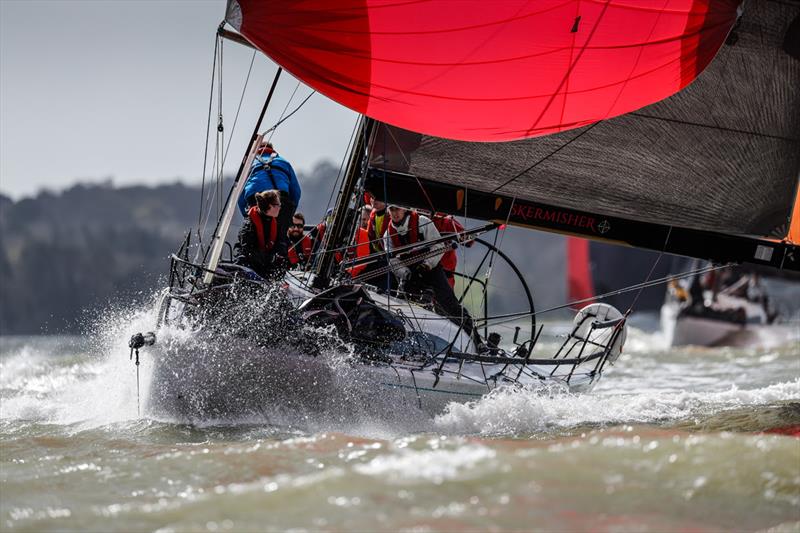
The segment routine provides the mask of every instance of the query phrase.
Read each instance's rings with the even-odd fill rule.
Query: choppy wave
[[[580,428],[626,424],[682,424],[691,419],[707,420],[720,413],[748,407],[764,408],[783,403],[800,401],[800,347],[796,342],[772,350],[692,349],[669,349],[660,334],[631,329],[624,355],[606,374],[595,393],[575,396],[562,391],[501,389],[468,404],[451,404],[446,412],[432,421],[424,414],[382,402],[380,398],[362,400],[372,384],[359,380],[343,361],[350,355],[340,347],[319,355],[335,370],[335,379],[326,382],[332,405],[353,403],[352,398],[361,398],[357,409],[327,409],[318,416],[264,407],[266,416],[239,420],[209,420],[204,425],[264,424],[315,431],[340,431],[386,438],[411,432],[437,432],[502,436],[548,435],[566,433]],[[126,342],[133,333],[152,329],[156,318],[152,308],[141,310],[114,308],[106,310],[82,337],[3,338],[0,353],[0,419],[71,425],[84,429],[152,417],[140,400],[149,396],[153,367],[147,351],[142,351],[138,379]],[[198,342],[188,330],[164,328],[159,333],[159,344],[165,345]],[[557,338],[542,341],[543,347],[558,346]],[[297,355],[289,352],[280,355],[289,359]]]
[[[64,424],[83,422],[95,426],[138,418],[136,402],[137,393],[136,370],[130,359],[126,341],[134,332],[152,329],[155,320],[152,308],[137,310],[109,308],[102,313],[95,323],[87,324],[87,333],[81,336],[3,337],[0,353],[0,384],[3,400],[0,406],[0,419],[19,419]],[[147,373],[142,366],[140,385],[146,386]]]
[[[437,435],[406,435],[388,439],[368,439],[340,433],[276,435],[262,428],[198,428],[140,421],[136,433],[130,422],[59,436],[53,428],[39,427],[3,440],[4,451],[16,460],[4,468],[4,497],[0,504],[0,515],[6,529],[47,530],[159,530],[217,530],[250,531],[300,529],[373,530],[524,529],[597,531],[754,530],[778,526],[791,528],[800,518],[800,470],[795,439],[775,435],[726,433],[692,434],[643,426],[587,430],[585,434],[545,439],[506,439]]]
[[[507,436],[554,432],[564,429],[588,426],[653,423],[665,424],[697,417],[707,417],[714,413],[750,406],[765,406],[783,402],[800,401],[800,378],[792,381],[752,390],[742,390],[735,386],[724,392],[661,392],[649,394],[589,395],[573,395],[566,393],[551,395],[535,391],[518,390],[509,388],[496,390],[478,401],[465,404],[450,404],[446,413],[436,418],[436,427],[443,431],[458,433],[474,433],[484,435]]]
[[[701,391],[680,390],[680,383],[670,389],[645,392],[647,377],[640,377],[634,392],[610,392],[608,387],[603,394],[574,395],[560,391],[498,389],[480,400],[464,404],[451,404],[446,412],[431,422],[426,416],[375,404],[362,409],[362,416],[323,420],[269,418],[269,423],[286,428],[297,427],[325,431],[336,430],[376,437],[389,437],[406,432],[433,431],[455,434],[475,434],[489,436],[553,435],[587,427],[639,424],[677,425],[689,420],[707,420],[722,413],[749,407],[762,407],[800,400],[800,378],[749,389],[734,385],[720,391]],[[83,429],[139,419],[148,415],[137,413],[135,368],[129,360],[127,347],[122,345],[105,355],[64,354],[56,359],[30,345],[3,357],[0,382],[3,392],[0,418],[8,420],[24,420],[77,426]],[[265,418],[241,420],[214,420],[205,422],[206,426],[238,424],[265,424]],[[143,396],[148,386],[149,363],[145,360],[141,368],[140,385]],[[128,325],[132,332],[141,325],[135,320]],[[368,387],[369,383],[359,383],[358,387]],[[176,330],[176,337],[185,334]],[[139,317],[145,323],[148,317]],[[781,422],[772,420],[773,426]]]
[[[0,438],[3,479],[0,520],[3,530],[180,530],[261,531],[265,529],[405,530],[500,529],[584,530],[600,531],[777,529],[795,532],[800,521],[800,462],[797,437],[764,433],[788,425],[800,426],[800,350],[795,344],[771,350],[669,350],[654,334],[633,330],[626,351],[592,394],[572,395],[559,390],[501,389],[469,404],[453,404],[435,420],[406,406],[364,402],[340,417],[334,409],[315,417],[290,412],[281,420],[266,406],[267,418],[209,420],[201,424],[178,423],[136,411],[136,372],[125,343],[131,334],[152,328],[154,317],[147,312],[109,312],[88,337],[0,338]],[[349,378],[346,353],[330,353],[331,368],[341,370],[331,384],[346,402],[352,386],[370,387]],[[187,330],[162,330],[159,344],[194,342]],[[140,381],[142,397],[149,388],[150,361],[143,351]]]

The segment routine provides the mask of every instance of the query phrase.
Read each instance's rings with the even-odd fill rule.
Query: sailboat
[[[451,401],[470,401],[499,388],[557,384],[575,392],[588,391],[623,350],[629,309],[622,312],[602,302],[603,294],[578,312],[561,346],[546,358],[534,353],[541,330],[532,301],[528,309],[482,318],[482,323],[525,319],[533,322],[520,340],[490,343],[491,352],[480,352],[464,329],[423,300],[354,283],[346,273],[355,263],[336,259],[351,244],[362,193],[369,191],[394,204],[482,222],[459,235],[443,237],[441,243],[492,236],[485,257],[490,263],[503,255],[496,236],[510,225],[600,240],[712,261],[709,271],[730,263],[751,263],[778,269],[800,270],[800,203],[797,198],[800,157],[800,59],[800,3],[726,0],[669,0],[656,6],[643,0],[500,2],[487,9],[467,9],[459,2],[306,1],[300,2],[228,0],[225,22],[217,34],[260,50],[280,66],[212,238],[199,261],[188,257],[189,240],[171,260],[170,283],[159,303],[159,328],[176,327],[190,333],[180,343],[156,333],[131,338],[132,352],[150,344],[154,369],[148,409],[192,419],[265,414],[265,407],[324,412],[333,402],[325,385],[346,382],[343,405],[365,405],[386,400],[437,414]],[[288,273],[281,286],[252,284],[222,256],[235,207],[261,139],[260,124],[282,68],[320,93],[362,114],[324,242],[312,269]],[[303,318],[329,316],[329,328],[356,350],[337,366],[314,353],[287,355],[275,352],[275,341],[296,334],[320,349]],[[298,311],[262,336],[242,333],[260,320],[274,317],[284,305]],[[379,334],[363,335],[358,318],[380,316]],[[645,274],[634,290],[668,281]],[[409,261],[420,260],[430,249],[411,245]],[[482,280],[466,272],[467,288]]]
[[[661,309],[661,321],[666,340],[673,346],[691,346],[767,347],[778,346],[797,339],[800,334],[793,315],[797,314],[797,305],[782,305],[781,296],[777,291],[797,291],[797,277],[785,271],[782,276],[773,276],[771,272],[738,267],[733,267],[707,277],[695,276],[668,284],[665,299]]]

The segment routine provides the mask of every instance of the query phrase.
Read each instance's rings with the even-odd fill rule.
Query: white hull
[[[215,334],[200,330],[190,335],[181,334],[182,340],[174,343],[168,330],[157,333],[159,340],[152,350],[154,369],[146,410],[153,416],[189,421],[263,419],[313,419],[358,418],[360,412],[393,411],[400,407],[409,408],[434,416],[443,412],[448,404],[477,400],[497,387],[553,385],[574,392],[586,392],[594,386],[600,375],[589,374],[602,359],[585,362],[571,375],[573,365],[561,365],[552,373],[554,366],[526,365],[520,374],[521,365],[448,359],[440,369],[441,358],[388,356],[385,360],[371,361],[346,356],[334,348],[330,353],[310,354],[284,347],[269,349],[255,345],[250,340],[227,336],[222,342]],[[370,292],[374,300],[408,320],[409,335],[415,328],[424,329],[427,338],[433,338],[438,352],[455,337],[455,352],[469,352],[472,341],[454,324],[416,304]],[[297,304],[312,295],[297,278],[287,278],[289,295]],[[172,312],[180,313],[177,305]]]
[[[785,342],[791,338],[791,328],[787,326],[768,324],[766,314],[761,306],[741,298],[719,295],[718,308],[743,309],[747,318],[747,323],[736,322],[723,319],[681,314],[678,302],[670,299],[662,306],[661,313],[662,328],[671,346],[740,347],[767,347]]]
[[[458,363],[446,363],[437,382],[435,365],[421,369],[413,365],[379,363],[368,365],[326,354],[316,356],[255,350],[249,346],[228,346],[212,348],[158,350],[154,353],[155,369],[146,410],[151,415],[191,422],[213,420],[277,419],[281,420],[355,418],[361,413],[378,414],[403,409],[418,410],[431,417],[443,413],[448,404],[475,401],[498,387],[514,386],[502,378],[484,380],[483,375],[491,376],[499,373],[504,365],[466,363],[459,369]],[[595,383],[590,380],[573,380],[564,390],[587,393]],[[530,379],[530,385],[540,384],[538,379]],[[554,385],[559,380],[551,379],[547,382]]]
[[[731,346],[735,347],[748,346],[757,340],[758,336],[755,330],[758,326],[748,326],[721,321],[696,317],[681,317],[676,320],[671,345],[676,346],[696,345],[703,346]]]

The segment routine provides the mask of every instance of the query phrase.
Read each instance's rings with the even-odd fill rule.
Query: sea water
[[[666,348],[658,333],[631,328],[624,353],[591,394],[572,395],[561,392],[499,391],[469,404],[453,404],[436,418],[388,409],[359,420],[220,421],[200,425],[153,418],[138,404],[136,371],[125,343],[131,331],[146,330],[151,317],[125,314],[87,336],[0,337],[0,528],[4,531],[164,531],[383,530],[800,531],[800,345],[796,337],[770,349]],[[146,392],[149,367],[144,351],[138,386]]]

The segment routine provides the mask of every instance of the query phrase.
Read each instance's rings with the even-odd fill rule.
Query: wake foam
[[[768,386],[760,389],[746,390],[733,386],[728,391],[703,393],[693,392],[665,392],[630,395],[574,395],[567,393],[554,394],[546,392],[510,388],[498,389],[478,401],[462,404],[451,403],[445,413],[435,418],[435,428],[448,433],[489,435],[493,436],[544,433],[583,426],[647,423],[683,420],[692,416],[705,415],[717,411],[800,399],[800,378],[793,381]]]
[[[73,344],[74,337],[51,337],[52,343],[29,338],[17,346],[3,347],[4,356],[0,359],[1,419],[70,426],[79,431],[120,423],[130,423],[134,429],[141,418],[169,423],[190,423],[200,427],[257,425],[311,431],[340,431],[379,438],[432,427],[430,418],[391,402],[350,363],[354,351],[330,329],[292,326],[262,299],[252,306],[240,308],[235,315],[225,314],[225,327],[210,329],[197,324],[195,328],[161,327],[157,332],[157,345],[140,350],[138,410],[136,367],[129,357],[128,339],[135,333],[155,330],[158,295],[152,295],[148,306],[131,307],[115,306],[105,309],[71,348],[65,350],[64,343]],[[181,412],[158,411],[149,400],[160,393],[169,396],[175,384],[186,384],[201,404],[201,415],[181,416]],[[166,367],[167,373],[174,375],[174,383],[153,383],[160,352],[180,352],[185,359]],[[239,338],[239,332],[259,320],[263,330],[271,334],[269,349],[260,349],[251,342]],[[270,372],[277,373],[286,379],[269,382],[274,390],[262,395]],[[202,412],[209,403],[216,404],[217,411]],[[315,361],[316,370],[302,364],[307,360]],[[259,366],[261,356],[266,364]]]
[[[134,365],[129,360],[127,340],[134,332],[153,329],[156,319],[153,295],[150,305],[137,309],[110,306],[100,313],[82,337],[54,337],[30,340],[31,344],[12,350],[3,358],[0,382],[4,391],[0,414],[0,418],[69,425],[77,424],[82,428],[94,427],[138,418],[136,406],[136,374]]]

